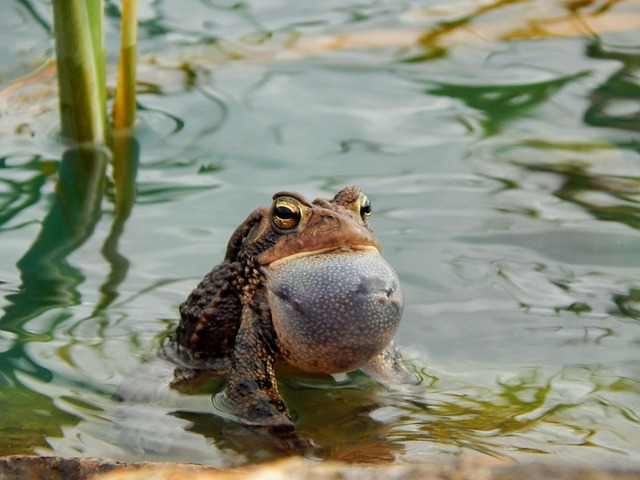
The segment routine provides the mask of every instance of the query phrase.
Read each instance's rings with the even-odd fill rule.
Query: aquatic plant
[[[53,11],[57,66],[59,87],[59,96],[62,138],[67,143],[82,145],[89,143],[105,143],[106,127],[106,106],[105,63],[102,13],[104,6],[103,0],[53,0]]]
[[[106,144],[108,129],[106,106],[105,54],[103,18],[104,0],[54,0],[52,4],[53,10],[59,93],[61,128],[61,137],[65,143],[82,146]],[[120,58],[112,124],[115,130],[131,129],[135,120],[135,74],[137,27],[136,14],[137,0],[123,0],[122,5],[122,25]]]

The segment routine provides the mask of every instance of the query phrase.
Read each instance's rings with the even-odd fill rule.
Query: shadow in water
[[[81,300],[76,288],[84,279],[82,272],[68,263],[66,258],[90,237],[101,214],[100,206],[107,162],[107,152],[101,150],[77,148],[68,150],[64,153],[59,169],[59,177],[51,209],[43,221],[41,231],[27,252],[17,263],[22,283],[18,293],[6,297],[12,303],[5,309],[5,313],[0,322],[2,330],[25,336],[30,335],[23,329],[24,323],[51,308],[77,304]]]
[[[157,357],[143,364],[122,383],[115,397],[122,401],[113,415],[118,426],[105,434],[108,441],[128,451],[132,448],[142,448],[139,455],[148,455],[160,450],[174,454],[184,449],[199,450],[206,456],[208,451],[232,452],[251,464],[302,453],[309,457],[347,461],[357,463],[389,463],[403,451],[403,445],[391,440],[396,423],[377,418],[377,413],[407,400],[404,393],[387,391],[360,372],[350,374],[337,381],[328,376],[308,374],[294,369],[283,363],[278,365],[279,387],[295,420],[297,432],[305,445],[302,449],[288,448],[272,436],[247,428],[241,424],[225,395],[225,376],[212,377],[191,391],[177,392],[168,386],[173,376],[174,365]],[[174,433],[148,442],[149,434],[154,438],[159,428],[172,428]],[[206,439],[206,446],[203,450],[198,439]],[[159,412],[163,415],[162,426],[158,425]]]
[[[438,459],[444,456],[479,455],[505,460],[517,460],[535,455],[570,454],[577,446],[594,448],[594,455],[612,454],[625,455],[623,451],[598,436],[599,431],[608,431],[608,425],[584,412],[620,410],[629,417],[630,428],[637,430],[638,417],[628,410],[628,395],[637,395],[638,382],[602,372],[601,368],[577,365],[557,368],[534,367],[515,370],[500,366],[484,369],[462,365],[460,369],[432,376],[438,366],[429,366],[429,375],[420,370],[423,391],[410,393],[389,391],[371,381],[364,373],[358,372],[338,379],[308,374],[279,365],[279,386],[302,439],[310,439],[313,445],[304,452],[306,457],[355,463],[387,463],[405,459]],[[228,458],[241,463],[259,463],[288,456],[292,453],[275,447],[273,443],[239,424],[224,396],[224,382],[222,378],[193,394],[167,395],[156,388],[153,375],[144,374],[132,383],[133,392],[139,395],[146,385],[153,387],[154,398],[120,404],[118,413],[111,416],[120,419],[108,442],[127,451],[137,449],[137,455],[148,456],[161,452],[167,458]],[[171,366],[166,364],[167,374],[171,374]]]
[[[569,162],[557,162],[544,165],[521,165],[531,171],[552,173],[562,177],[562,185],[554,191],[553,195],[562,200],[580,206],[595,218],[601,221],[622,223],[634,229],[640,229],[640,205],[635,198],[640,191],[640,179],[613,175],[604,175],[590,172],[587,167]],[[599,198],[611,198],[610,202],[604,205],[598,202]],[[585,194],[600,194],[598,198],[592,195],[593,201]]]
[[[7,296],[8,303],[0,320],[1,339],[0,348],[0,409],[5,413],[0,432],[0,455],[29,452],[46,444],[46,438],[62,436],[62,425],[78,424],[79,418],[58,408],[52,399],[33,390],[28,386],[32,381],[46,383],[51,381],[55,374],[30,356],[28,343],[50,341],[57,322],[66,319],[66,315],[58,315],[45,333],[35,333],[28,326],[29,321],[50,310],[75,305],[82,301],[78,287],[85,279],[81,270],[68,262],[68,257],[90,238],[102,213],[101,206],[109,154],[106,150],[94,148],[71,148],[64,153],[59,166],[57,183],[51,207],[43,221],[38,236],[17,264],[20,274],[21,284],[17,292]],[[133,187],[138,150],[134,138],[128,136],[120,140],[120,150],[114,150],[114,161],[123,163],[116,167],[116,213],[111,232],[103,249],[104,255],[111,265],[111,272],[102,291],[114,291],[126,274],[128,263],[117,251],[117,244],[133,204]],[[124,166],[128,161],[133,167]]]
[[[357,381],[341,387],[329,381],[323,386],[317,385],[313,387],[296,385],[292,382],[281,382],[281,386],[288,405],[295,414],[297,432],[308,446],[304,448],[304,456],[343,461],[353,463],[391,463],[403,450],[403,445],[390,440],[393,423],[375,421],[375,412],[386,407],[391,408],[395,402],[400,402],[400,394],[378,395],[382,388],[376,385],[359,385]],[[234,451],[253,463],[299,454],[301,450],[280,448],[271,437],[265,436],[244,427],[238,422],[219,415],[220,398],[222,394],[218,391],[212,413],[177,410],[171,414],[190,423],[187,430],[212,440],[218,449]]]
[[[500,131],[503,125],[516,118],[521,118],[526,111],[544,103],[556,92],[566,85],[584,77],[584,73],[537,81],[506,85],[502,84],[452,84],[438,83],[427,89],[427,93],[450,98],[458,98],[470,107],[483,113],[482,124],[485,130],[485,135],[490,136]]]
[[[0,403],[4,416],[0,446],[0,454],[24,453],[44,444],[47,436],[61,436],[61,425],[78,423],[79,419],[57,408],[51,398],[24,388],[23,373],[42,382],[51,382],[52,373],[32,359],[26,349],[29,342],[38,339],[38,335],[30,334],[24,326],[28,321],[52,308],[75,304],[81,300],[76,287],[85,279],[79,270],[66,262],[66,257],[90,237],[100,216],[100,202],[107,161],[107,153],[97,149],[69,149],[64,153],[59,170],[59,177],[50,211],[42,223],[41,231],[27,252],[17,263],[22,283],[17,293],[6,296],[10,302],[0,320],[0,329],[15,334],[13,343],[0,353]]]
[[[119,253],[118,248],[119,239],[124,231],[125,224],[131,213],[135,200],[136,194],[135,185],[139,155],[139,146],[136,138],[128,133],[116,133],[112,140],[115,196],[114,201],[115,214],[110,232],[102,248],[102,255],[111,266],[109,275],[101,288],[101,298],[94,312],[102,311],[112,303],[118,296],[118,287],[125,280],[130,264],[128,259]]]
[[[640,130],[640,111],[637,107],[640,96],[640,85],[637,78],[640,73],[640,57],[637,50],[627,51],[610,48],[600,42],[593,42],[587,48],[587,56],[595,59],[619,61],[623,66],[618,70],[601,85],[592,91],[589,97],[591,105],[584,114],[584,120],[586,124],[599,127],[616,128],[635,131]],[[636,150],[638,145],[636,141]]]

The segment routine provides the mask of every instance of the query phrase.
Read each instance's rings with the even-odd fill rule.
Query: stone
[[[71,458],[51,456],[19,455],[0,457],[0,480],[87,480],[111,471],[124,474],[133,474],[137,471],[143,469],[151,472],[164,470],[170,465],[173,470],[181,472],[182,478],[188,478],[187,475],[202,472],[212,473],[218,471],[211,467],[188,464],[168,464],[157,462],[124,463],[95,458]]]
[[[211,480],[514,480],[636,480],[640,478],[640,468],[600,468],[542,463],[507,463],[491,459],[458,459],[439,462],[374,465],[358,465],[331,461],[319,463],[299,457],[294,457],[266,464],[247,467],[231,471],[221,471],[214,468],[190,464],[145,462],[128,464],[93,458],[77,458],[22,456],[0,457],[0,480]]]

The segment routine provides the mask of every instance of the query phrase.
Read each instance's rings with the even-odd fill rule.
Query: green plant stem
[[[54,25],[58,73],[62,137],[65,142],[79,145],[105,143],[106,121],[106,102],[103,30],[103,0],[53,0]]]

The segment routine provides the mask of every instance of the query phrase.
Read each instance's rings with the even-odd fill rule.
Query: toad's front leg
[[[243,308],[239,330],[236,337],[227,389],[227,396],[244,426],[255,429],[276,439],[288,448],[298,448],[302,445],[295,432],[294,425],[278,390],[274,368],[277,350],[268,304],[264,295],[257,295]]]

